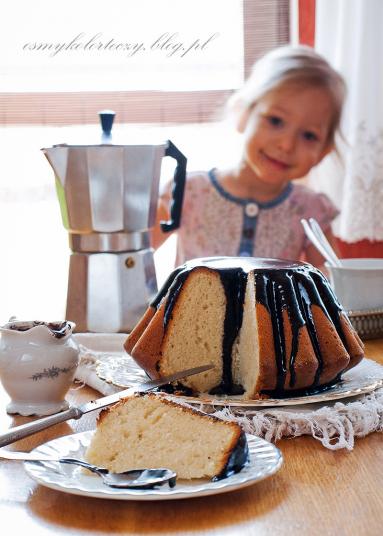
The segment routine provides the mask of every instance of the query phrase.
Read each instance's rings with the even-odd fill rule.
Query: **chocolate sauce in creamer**
[[[72,329],[71,324],[65,321],[59,322],[30,321],[12,321],[7,323],[5,327],[11,330],[24,332],[29,330],[37,326],[43,325],[47,327],[50,331],[53,337],[59,339],[65,337]]]
[[[184,283],[192,271],[201,266],[219,272],[226,296],[226,308],[224,324],[224,339],[222,344],[223,376],[221,384],[212,390],[210,394],[239,394],[243,392],[242,386],[233,385],[232,372],[232,348],[242,325],[243,307],[248,274],[252,272],[255,284],[256,302],[261,303],[268,311],[272,320],[273,335],[277,372],[277,382],[275,390],[263,393],[275,397],[296,396],[300,394],[312,394],[329,388],[340,379],[340,374],[329,384],[318,386],[323,367],[323,361],[311,309],[312,304],[318,306],[334,326],[346,348],[347,344],[342,328],[339,314],[342,309],[327,280],[320,271],[306,263],[273,259],[230,257],[213,257],[192,260],[177,268],[169,277],[151,305],[157,308],[164,297],[168,293],[165,309],[164,322],[165,331],[171,317],[174,306]],[[318,364],[313,384],[309,388],[302,390],[293,390],[296,380],[295,365],[298,349],[299,330],[304,324],[308,326],[308,331]],[[283,325],[283,310],[287,311],[292,331],[292,346],[290,355],[286,355],[286,346]],[[283,390],[288,372],[290,373],[290,391]]]

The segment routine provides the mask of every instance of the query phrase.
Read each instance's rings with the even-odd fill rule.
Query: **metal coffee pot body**
[[[69,234],[69,243],[72,250],[69,270],[66,317],[77,323],[77,331],[110,332],[128,332],[133,328],[158,290],[152,249],[150,247],[149,230],[155,225],[162,157],[170,156],[178,160],[174,176],[173,199],[170,206],[171,221],[161,223],[162,230],[166,232],[177,228],[180,224],[186,169],[186,159],[169,140],[163,144],[145,145],[115,145],[108,143],[97,145],[70,145],[62,144],[42,149],[55,173],[56,187],[63,223]]]
[[[158,191],[162,158],[166,155],[167,144],[154,145],[107,145],[81,146],[59,145],[43,150],[56,175],[56,187],[64,225],[71,234],[106,233],[122,232],[132,233],[154,227],[158,197]]]

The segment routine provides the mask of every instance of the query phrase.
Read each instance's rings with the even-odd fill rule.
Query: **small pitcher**
[[[66,409],[70,406],[64,398],[74,378],[79,360],[79,349],[72,337],[73,330],[76,325],[72,322],[11,321],[0,327],[0,380],[11,399],[6,409],[9,414],[17,413],[24,416],[35,415],[49,415]]]

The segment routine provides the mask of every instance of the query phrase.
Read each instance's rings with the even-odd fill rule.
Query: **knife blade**
[[[156,380],[149,380],[138,385],[92,401],[79,406],[71,406],[68,410],[15,427],[5,433],[0,435],[0,447],[10,444],[56,424],[72,419],[79,419],[85,414],[89,412],[101,409],[117,402],[121,399],[136,393],[146,392],[156,388],[173,382],[214,368],[213,364],[208,364],[177,372]]]

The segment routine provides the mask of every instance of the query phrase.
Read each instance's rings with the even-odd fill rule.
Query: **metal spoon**
[[[309,221],[301,218],[301,223],[303,226],[306,235],[317,249],[328,262],[332,266],[339,266],[343,265],[325,236],[318,223],[312,218],[311,217]]]
[[[309,218],[309,223],[312,229],[322,244],[330,255],[338,267],[342,265],[341,261],[338,257],[333,248],[319,224],[314,218]]]
[[[162,485],[168,482],[170,487],[174,487],[176,483],[176,473],[166,468],[146,469],[136,469],[118,473],[111,473],[108,469],[98,467],[81,460],[69,457],[56,458],[48,456],[44,456],[25,452],[16,452],[0,449],[0,458],[11,460],[16,460],[34,462],[43,462],[45,461],[79,465],[95,473],[100,476],[105,484],[111,487],[118,488],[124,488],[147,489]]]

